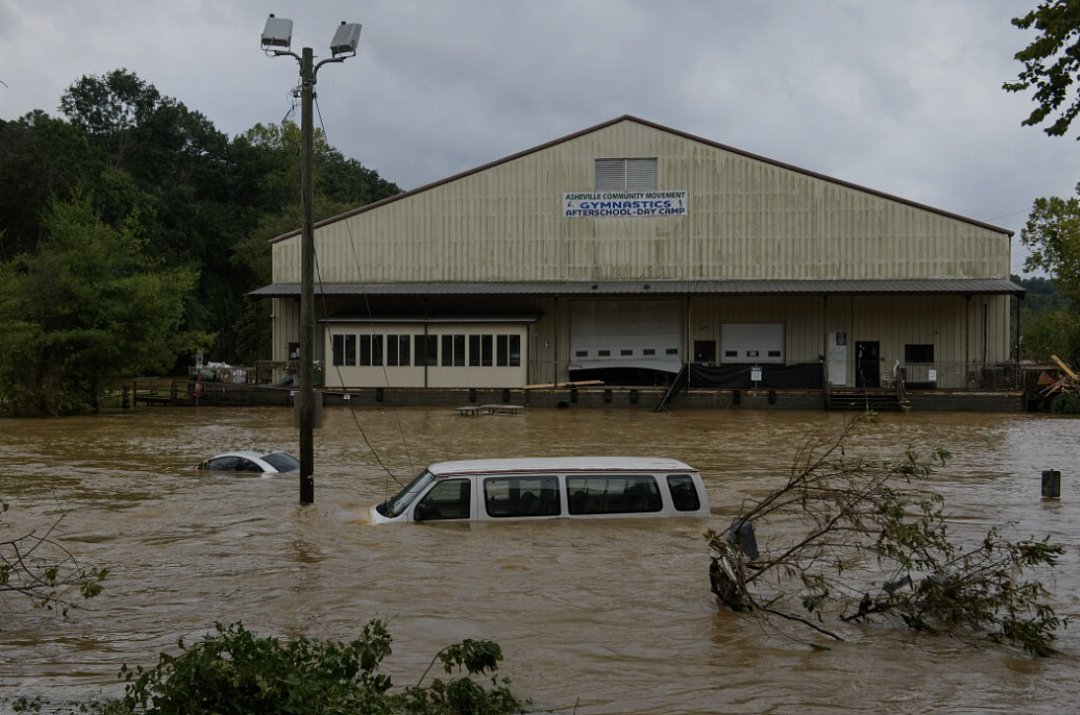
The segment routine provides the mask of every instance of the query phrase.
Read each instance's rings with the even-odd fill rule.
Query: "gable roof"
[[[1013,231],[968,217],[957,214],[789,164],[652,122],[627,114],[525,150],[376,202],[365,205],[315,223],[316,229],[431,190],[438,187],[513,161],[607,128],[622,122],[632,122],[682,138],[813,178],[990,230],[1010,236],[1014,235]],[[274,243],[299,235],[299,228],[269,240]]]

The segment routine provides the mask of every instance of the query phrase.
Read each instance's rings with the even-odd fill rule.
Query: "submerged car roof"
[[[288,454],[280,450],[235,450],[214,455],[213,459],[221,457],[242,457],[250,459],[260,459],[271,454]]]
[[[675,459],[657,457],[593,456],[583,457],[541,457],[465,460],[449,461],[432,464],[427,468],[431,473],[439,477],[463,473],[505,473],[551,471],[567,472],[588,471],[697,471],[688,465]]]

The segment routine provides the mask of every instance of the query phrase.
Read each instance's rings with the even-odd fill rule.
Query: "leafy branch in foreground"
[[[1066,624],[1046,602],[1050,594],[1041,583],[1024,577],[1024,569],[1054,565],[1064,548],[1044,540],[1009,541],[991,528],[980,543],[962,548],[948,535],[943,496],[918,485],[951,456],[941,449],[922,456],[909,447],[897,462],[878,462],[846,457],[844,447],[855,428],[871,416],[849,421],[838,440],[810,442],[798,453],[787,483],[740,513],[727,533],[707,532],[712,552],[710,571],[712,589],[722,604],[736,611],[793,620],[839,641],[844,638],[825,625],[827,616],[843,623],[887,619],[926,633],[944,633],[966,640],[983,639],[1011,644],[1039,657],[1052,654],[1056,630]],[[759,551],[754,533],[770,525],[794,537],[772,539]]]
[[[37,608],[58,609],[65,618],[75,604],[73,593],[84,599],[94,598],[102,591],[102,582],[109,572],[105,569],[89,568],[79,563],[73,554],[52,537],[63,518],[62,514],[42,535],[34,531],[13,538],[0,538],[0,599],[11,593],[29,598]],[[10,506],[5,502],[0,504],[0,515],[6,514]]]
[[[449,674],[456,667],[464,667],[471,676],[490,672],[493,688],[486,689],[466,676],[444,682],[436,678],[428,688],[421,684],[393,694],[391,677],[377,672],[384,658],[391,653],[391,637],[380,619],[365,624],[362,637],[347,644],[298,638],[284,642],[272,637],[257,637],[238,623],[227,626],[216,624],[216,634],[206,636],[201,642],[190,646],[179,640],[180,655],[160,654],[158,664],[150,669],[122,667],[120,675],[126,682],[124,699],[97,709],[111,715],[133,713],[160,715],[242,712],[250,715],[288,713],[309,715],[377,713],[458,714],[497,715],[520,712],[524,706],[506,687],[495,682],[498,661],[502,659],[500,647],[493,642],[468,640],[445,649],[436,656]]]

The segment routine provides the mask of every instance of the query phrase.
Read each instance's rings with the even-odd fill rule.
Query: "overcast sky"
[[[1008,94],[1000,88],[1021,70],[1013,57],[1032,37],[1009,23],[1035,6],[1036,0],[465,0],[273,0],[0,0],[0,119],[14,119],[37,108],[56,116],[61,94],[78,78],[125,68],[209,119],[231,137],[259,123],[278,123],[291,112],[299,68],[292,58],[269,58],[260,51],[259,38],[268,13],[294,20],[293,49],[312,46],[317,57],[329,57],[328,43],[341,20],[364,25],[357,57],[325,66],[319,72],[317,108],[331,145],[408,190],[628,113],[734,147],[1013,230],[1013,271],[1021,272],[1024,253],[1017,240],[1035,197],[1073,195],[1080,173],[1079,126],[1065,139],[1020,124],[1034,107],[1029,94]]]

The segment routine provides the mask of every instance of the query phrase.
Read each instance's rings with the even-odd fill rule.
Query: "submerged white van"
[[[573,518],[652,517],[706,517],[710,513],[708,500],[699,472],[686,464],[673,459],[649,457],[556,457],[450,461],[430,465],[395,496],[371,509],[374,523],[457,520],[486,521]]]

